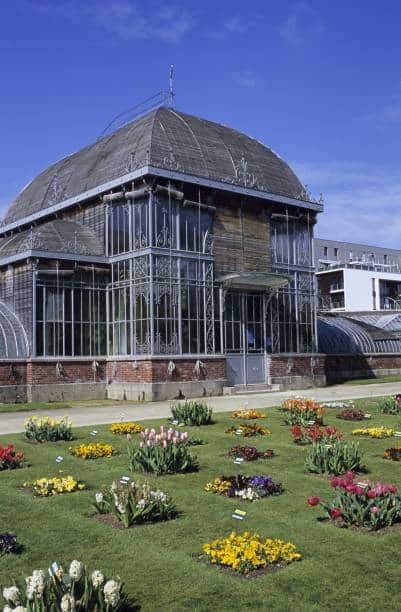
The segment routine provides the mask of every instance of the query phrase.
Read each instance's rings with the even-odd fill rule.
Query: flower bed
[[[47,572],[40,570],[34,570],[31,576],[26,577],[23,586],[17,584],[13,586],[4,588],[2,594],[3,600],[6,605],[3,609],[11,612],[11,610],[33,612],[57,611],[68,612],[112,612],[122,609],[126,598],[122,592],[122,586],[119,579],[115,580],[107,580],[102,572],[98,570],[89,573],[81,562],[73,560],[67,572],[55,562]]]
[[[280,495],[283,491],[283,487],[281,483],[274,483],[271,476],[250,476],[237,475],[233,476],[222,476],[206,484],[204,491],[216,493],[229,497],[239,497],[244,500],[251,501],[264,497],[275,495]]]
[[[104,457],[110,458],[116,452],[112,445],[108,444],[98,443],[91,443],[87,444],[82,444],[78,446],[70,448],[71,455],[85,459],[95,459],[99,458]]]
[[[133,422],[120,422],[116,423],[111,423],[111,432],[115,434],[133,434],[141,432],[144,428],[143,426],[137,423]]]
[[[318,441],[328,444],[335,440],[343,439],[343,434],[337,428],[328,426],[322,429],[319,425],[304,427],[296,425],[290,428],[293,436],[293,440],[295,443],[300,445],[311,444]]]
[[[254,461],[260,459],[266,459],[274,457],[274,451],[270,449],[263,451],[259,451],[256,447],[245,445],[243,446],[238,446],[232,447],[229,451],[229,456],[236,458],[241,458],[247,461]]]
[[[285,422],[289,425],[299,425],[306,426],[312,424],[316,424],[323,425],[323,419],[325,412],[324,408],[318,403],[311,399],[303,398],[295,398],[286,400],[279,409],[285,413]]]
[[[231,568],[241,574],[248,574],[251,572],[262,568],[266,569],[283,566],[301,559],[301,554],[297,552],[294,544],[276,539],[267,539],[263,540],[260,535],[256,533],[245,532],[241,535],[233,531],[228,538],[222,539],[217,539],[210,543],[204,544],[202,549],[207,559],[211,564]]]
[[[4,554],[16,554],[21,551],[21,547],[17,540],[17,536],[9,533],[0,534],[0,556]]]
[[[371,427],[354,429],[351,433],[356,436],[363,436],[378,439],[386,438],[390,437],[394,435],[394,429],[382,426],[380,427]]]
[[[176,402],[171,405],[171,412],[174,420],[185,425],[195,426],[208,425],[213,423],[212,416],[212,408],[208,406],[206,402],[197,400],[186,400],[183,402]]]
[[[191,455],[188,449],[188,432],[180,432],[172,428],[166,429],[161,425],[158,434],[155,429],[146,429],[140,433],[141,440],[138,448],[133,446],[131,440],[128,440],[128,453],[131,471],[136,471],[151,472],[159,475],[186,472],[195,470],[199,467],[195,456]]]
[[[34,495],[37,496],[45,497],[80,491],[85,489],[85,484],[76,480],[71,476],[67,476],[65,477],[41,478],[31,482],[27,482],[22,485],[26,488],[32,489]]]
[[[101,492],[96,493],[94,505],[98,513],[104,515],[111,514],[126,528],[136,524],[168,520],[174,518],[177,514],[175,506],[171,499],[167,494],[160,490],[152,490],[147,482],[140,486],[134,482],[123,484],[115,481],[109,488]]]
[[[397,395],[384,398],[380,399],[378,403],[378,409],[379,413],[394,415],[399,415],[401,412],[401,394],[397,394]]]
[[[393,447],[386,449],[383,455],[383,458],[395,461],[401,461],[401,446],[396,446],[398,447]]]
[[[336,477],[331,480],[331,485],[337,492],[332,502],[320,502],[318,497],[309,498],[308,504],[314,506],[319,504],[325,511],[329,519],[340,522],[342,526],[353,526],[375,530],[390,526],[401,521],[401,498],[397,491],[397,487],[392,484],[372,483],[371,481],[355,482],[355,475],[351,471],[343,477]]]
[[[0,471],[21,468],[25,460],[24,453],[20,452],[16,452],[14,445],[10,444],[6,446],[0,446]]]
[[[305,460],[305,466],[308,471],[312,473],[326,473],[335,475],[339,475],[351,470],[356,472],[364,469],[358,443],[346,442],[342,440],[333,440],[330,444],[322,442],[313,443],[307,450]]]
[[[232,435],[240,435],[246,437],[251,437],[259,435],[260,436],[270,435],[272,433],[268,428],[252,423],[253,424],[245,423],[238,424],[240,425],[230,427],[226,432]]]
[[[365,419],[366,417],[364,412],[360,410],[354,409],[348,408],[350,409],[345,409],[339,412],[336,416],[337,418],[349,421],[361,421]]]
[[[73,439],[72,428],[72,424],[65,415],[58,421],[45,416],[41,419],[35,415],[25,421],[25,436],[28,440],[37,442],[54,441],[66,440],[69,441]]]
[[[253,409],[244,409],[236,411],[235,411],[231,414],[230,418],[235,419],[257,419],[266,417],[266,414],[260,411]]]

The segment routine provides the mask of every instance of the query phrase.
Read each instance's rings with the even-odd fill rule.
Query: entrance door
[[[263,313],[263,294],[239,293],[232,292],[226,294],[224,327],[225,339],[225,348],[227,359],[227,376],[230,384],[249,384],[264,383],[266,379]]]

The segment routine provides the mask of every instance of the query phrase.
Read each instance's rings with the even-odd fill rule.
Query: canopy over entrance
[[[238,272],[225,275],[217,279],[224,288],[231,289],[258,291],[272,291],[286,286],[289,282],[289,277],[269,272]]]

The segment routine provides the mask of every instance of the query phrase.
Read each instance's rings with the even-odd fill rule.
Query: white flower
[[[20,593],[19,589],[15,586],[11,586],[11,587],[3,589],[3,596],[5,600],[14,604],[15,605],[19,603],[20,599]]]
[[[101,503],[103,500],[103,494],[100,492],[99,492],[95,494],[95,498],[97,503]]]
[[[33,599],[33,595],[35,594],[39,597],[42,597],[44,589],[45,583],[45,576],[43,570],[34,570],[31,576],[26,578],[27,592],[28,599],[31,600]]]
[[[27,612],[27,608],[26,608],[22,606],[16,606],[18,607],[14,608],[13,612]]]
[[[104,586],[104,595],[105,603],[115,607],[118,603],[120,598],[120,584],[113,580],[108,580]]]
[[[81,578],[83,570],[83,564],[77,560],[73,560],[70,565],[69,572],[70,577],[74,580],[78,581]]]
[[[3,612],[13,612],[13,611],[12,607],[11,609],[8,605],[3,608]]]
[[[75,612],[75,601],[73,597],[69,594],[66,594],[62,597],[61,602],[61,611],[64,612]]]
[[[104,576],[100,571],[96,570],[92,572],[91,577],[92,583],[95,588],[97,588],[104,583]]]
[[[136,508],[141,510],[145,508],[146,504],[146,500],[144,499],[140,499],[136,505]]]
[[[126,507],[124,507],[121,503],[117,503],[116,501],[115,506],[120,513],[123,514],[126,512]]]

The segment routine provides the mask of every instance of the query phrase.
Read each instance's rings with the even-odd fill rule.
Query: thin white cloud
[[[90,0],[86,2],[75,0],[62,0],[56,3],[45,0],[32,0],[31,7],[39,13],[57,15],[73,20],[82,19],[93,26],[100,28],[114,36],[127,40],[132,39],[158,39],[168,43],[178,43],[184,35],[192,29],[195,24],[195,17],[190,11],[180,6],[172,4],[168,5],[150,3],[145,5],[146,9],[133,0]]]
[[[401,176],[396,170],[380,169],[363,164],[340,162],[330,163],[296,163],[291,165],[302,181],[308,184],[314,194],[323,192],[325,208],[324,212],[318,216],[318,222],[315,233],[319,237],[376,245],[401,249],[401,217],[399,213],[401,205]]]
[[[257,75],[253,72],[249,70],[241,70],[233,72],[233,79],[236,84],[242,87],[249,88],[254,88],[257,84],[259,79]]]
[[[289,44],[293,46],[298,47],[304,43],[322,34],[324,30],[324,23],[318,12],[312,6],[309,2],[303,1],[292,4],[286,18],[279,28],[279,32],[283,39]]]

